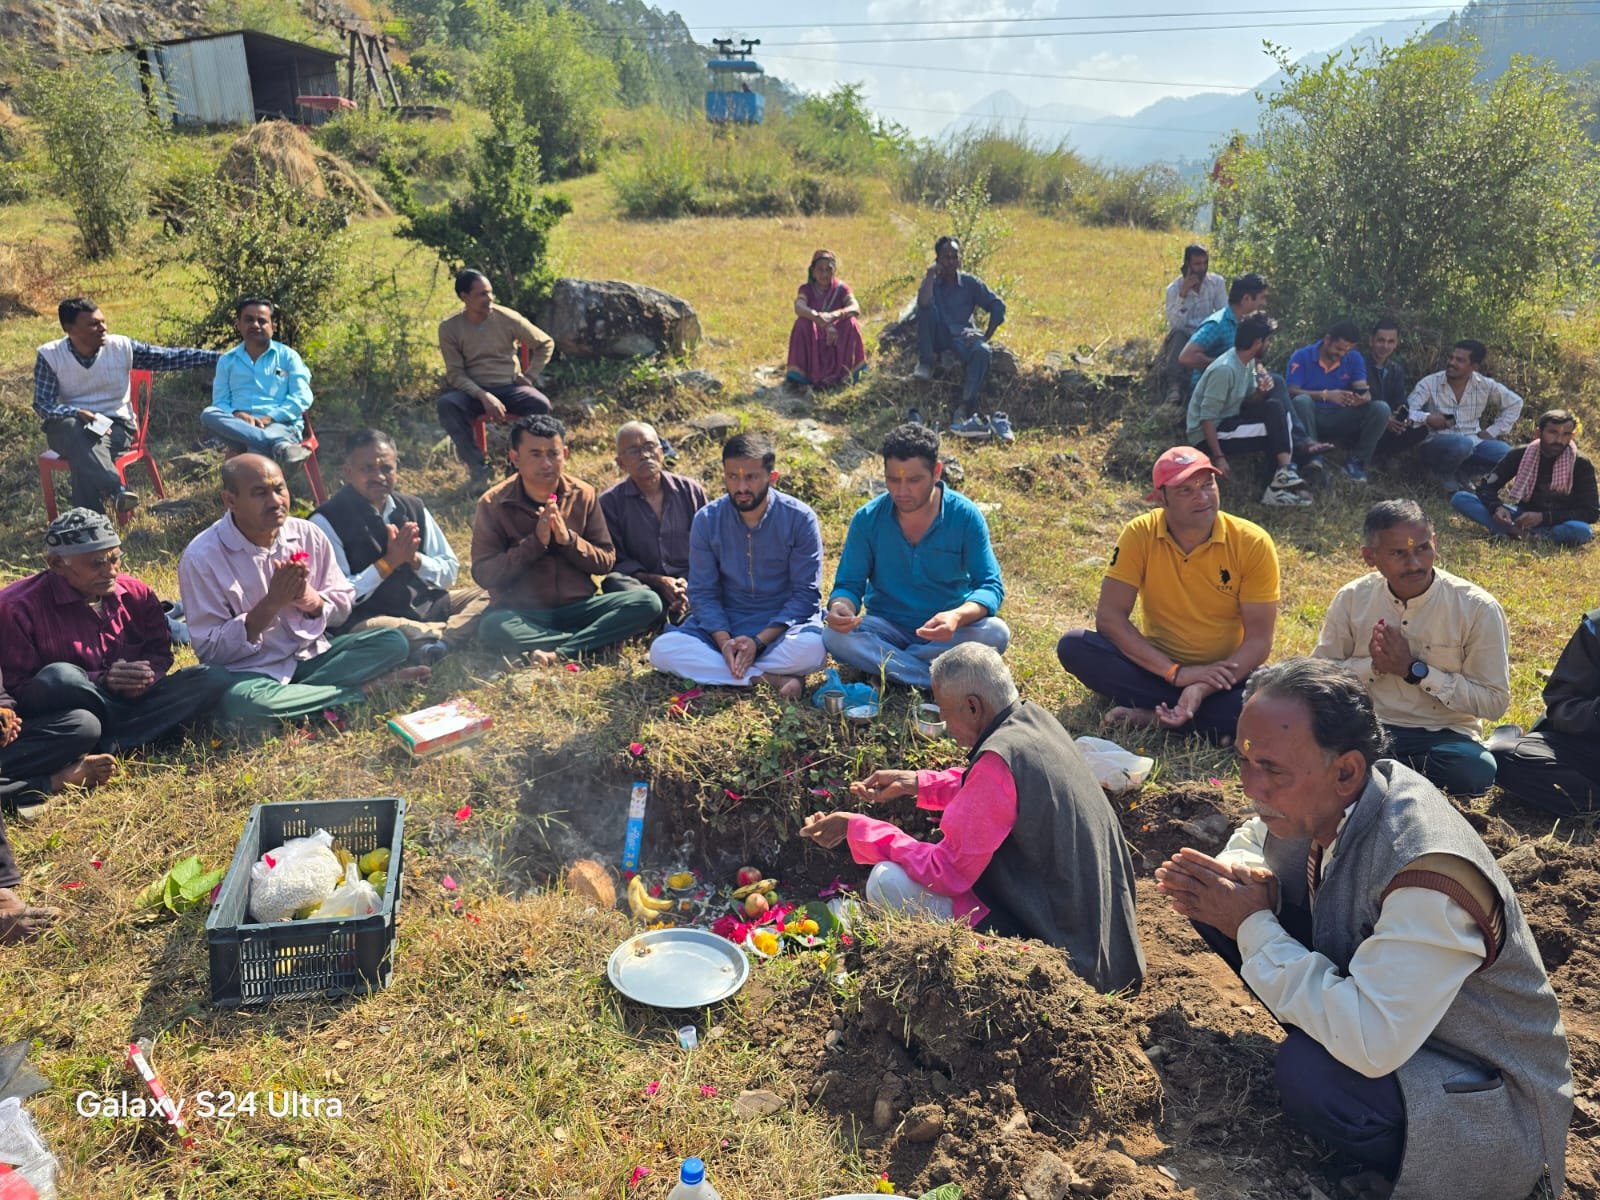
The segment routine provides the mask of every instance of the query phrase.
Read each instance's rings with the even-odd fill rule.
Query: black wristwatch
[[[1406,683],[1415,685],[1421,683],[1429,674],[1429,664],[1417,658],[1409,664],[1408,671],[1403,678]]]

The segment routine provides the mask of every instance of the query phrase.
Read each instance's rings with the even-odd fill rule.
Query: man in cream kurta
[[[1499,719],[1509,703],[1508,629],[1500,604],[1482,588],[1436,567],[1437,545],[1432,524],[1414,501],[1388,500],[1373,506],[1366,516],[1362,557],[1374,571],[1341,587],[1328,608],[1314,655],[1347,665],[1369,688],[1377,714],[1390,738],[1393,755],[1449,793],[1479,795],[1495,782],[1496,760],[1479,739],[1482,719]]]

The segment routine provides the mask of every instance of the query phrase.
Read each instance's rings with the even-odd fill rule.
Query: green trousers
[[[223,719],[244,724],[292,720],[319,713],[325,709],[362,703],[366,698],[361,686],[404,665],[411,649],[404,633],[393,629],[375,629],[337,638],[323,654],[300,662],[289,683],[280,683],[272,677],[213,668],[229,680],[220,698]]]
[[[479,627],[479,639],[487,646],[497,650],[521,653],[543,649],[570,658],[611,646],[648,629],[660,619],[663,608],[659,597],[653,589],[598,594],[552,609],[516,609],[492,607],[484,615]]]

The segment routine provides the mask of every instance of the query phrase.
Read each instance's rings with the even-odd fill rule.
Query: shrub
[[[1470,335],[1508,349],[1545,327],[1554,305],[1590,282],[1600,216],[1600,172],[1570,80],[1546,66],[1519,59],[1493,82],[1480,81],[1476,48],[1454,43],[1417,41],[1364,54],[1346,53],[1311,69],[1280,59],[1288,79],[1265,103],[1258,135],[1237,156],[1231,200],[1238,217],[1221,222],[1216,241],[1222,258],[1234,270],[1260,270],[1272,281],[1274,310],[1289,314],[1302,341],[1314,336],[1331,320],[1349,317],[1364,324],[1386,311],[1398,317],[1412,346]]]
[[[196,324],[195,333],[202,343],[225,341],[233,336],[235,304],[242,296],[259,295],[274,302],[277,339],[305,350],[312,336],[339,306],[347,262],[349,207],[344,200],[312,197],[279,174],[257,168],[255,181],[246,186],[215,176],[205,184],[191,213],[184,258],[197,270],[209,297],[209,309]]]
[[[53,191],[71,209],[86,256],[94,261],[109,256],[122,244],[145,208],[145,190],[140,165],[149,146],[160,138],[138,92],[111,71],[105,60],[84,56],[50,69],[33,62],[25,68],[17,95],[39,125]]]
[[[387,160],[410,178],[440,181],[464,179],[470,166],[474,144],[470,135],[485,127],[481,115],[474,109],[446,120],[402,120],[382,110],[349,110],[312,129],[313,139],[325,149],[348,160],[375,166]]]
[[[515,28],[498,39],[485,56],[494,64],[478,74],[474,88],[486,108],[492,108],[506,95],[520,106],[524,123],[534,134],[544,171],[554,180],[571,177],[595,170],[602,132],[601,111],[617,95],[617,71],[610,61],[588,50],[591,29],[585,19],[563,8],[549,13],[539,3],[525,8]]]
[[[1191,222],[1197,206],[1196,198],[1175,170],[1163,164],[1149,164],[1141,167],[1120,167],[1087,173],[1070,199],[1070,208],[1086,223],[1104,226],[1116,225],[1155,230],[1172,229]]]
[[[902,127],[875,117],[863,104],[860,84],[840,84],[826,94],[807,96],[796,108],[791,118],[779,125],[782,139],[796,159],[828,172],[873,173],[905,152],[911,146],[908,132]]]

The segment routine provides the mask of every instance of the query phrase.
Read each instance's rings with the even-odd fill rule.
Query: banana
[[[759,889],[759,883],[755,883],[735,889],[731,894],[732,900],[742,900]]]
[[[778,886],[778,880],[771,878],[764,878],[755,885],[756,889],[760,891],[764,894],[769,894],[775,891]]]
[[[675,907],[672,901],[650,897],[645,890],[640,877],[636,875],[630,880],[628,887],[628,897],[630,909],[636,919],[647,921],[656,920],[659,914],[669,911]]]

